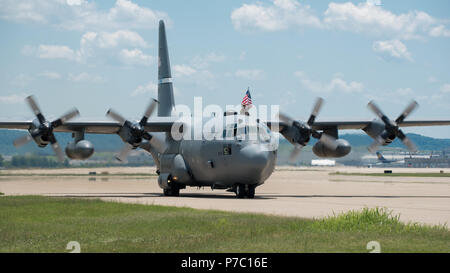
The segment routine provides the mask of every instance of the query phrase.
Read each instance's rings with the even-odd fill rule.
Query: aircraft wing
[[[330,122],[324,121],[318,121],[313,123],[312,128],[316,130],[323,130],[331,128],[336,128],[340,130],[351,129],[363,129],[368,126],[371,122],[372,121],[328,121]]]
[[[317,122],[317,121],[313,123],[312,128],[316,130],[323,130],[332,128],[336,128],[341,130],[350,129],[363,129],[369,125],[372,121],[321,121]],[[279,131],[284,130],[282,129],[289,125],[288,124],[282,121],[278,122],[273,122],[269,121],[265,123],[271,130],[276,128],[275,127],[278,123],[278,127]],[[448,121],[448,124],[450,124],[450,121]]]
[[[328,128],[336,127],[340,130],[353,129],[363,129],[367,127],[373,120],[369,121],[333,121],[329,122],[325,121],[323,122],[319,121],[314,123],[312,127],[316,130],[324,130]],[[406,127],[427,126],[441,126],[450,125],[450,120],[416,120],[414,121],[404,121],[398,125],[401,127]]]
[[[336,128],[339,130],[362,129],[366,128],[370,123],[375,120],[368,120],[366,121],[317,121],[313,123],[312,128],[316,130],[323,130],[332,128]],[[402,127],[428,126],[441,126],[450,125],[450,120],[418,120],[414,121],[405,121],[398,126]],[[275,127],[277,123],[269,121],[265,123],[271,129]],[[280,132],[285,126],[289,126],[284,122],[278,122],[279,130]]]
[[[79,122],[76,121],[72,122],[67,122],[60,126],[54,129],[54,132],[75,132],[84,131],[85,133],[100,134],[116,134],[119,130],[121,126],[119,122],[113,121],[81,121]],[[145,126],[145,130],[149,132],[170,132],[172,127],[175,122],[170,120],[164,121],[148,121]],[[32,123],[31,121],[13,121],[1,122],[0,120],[0,128],[7,129],[28,129]]]
[[[423,120],[421,121],[404,121],[398,126],[402,127],[406,127],[423,126],[439,126],[450,125],[450,120]]]

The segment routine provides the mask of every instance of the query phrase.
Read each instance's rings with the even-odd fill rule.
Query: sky
[[[239,104],[249,86],[254,105],[279,105],[282,111],[299,120],[307,119],[316,97],[322,97],[326,100],[318,120],[369,120],[375,117],[366,104],[373,99],[391,119],[395,119],[413,98],[421,105],[408,119],[450,119],[450,1],[394,0],[347,1],[261,0],[134,1],[38,0],[0,0],[0,115],[0,120],[33,119],[32,113],[23,99],[30,94],[35,95],[44,114],[49,118],[58,116],[74,106],[81,111],[80,120],[107,120],[105,113],[111,107],[130,119],[139,119],[151,98],[157,98],[157,54],[158,20],[163,19],[166,23],[176,104],[193,105],[194,96],[203,97],[203,105],[216,104],[222,106]],[[405,131],[438,138],[450,138],[450,126],[424,128],[409,128]]]

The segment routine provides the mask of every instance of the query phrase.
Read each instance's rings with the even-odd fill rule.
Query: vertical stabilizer
[[[171,116],[172,112],[174,108],[174,99],[172,81],[170,66],[166,35],[164,21],[161,20],[159,23],[159,42],[158,75],[158,98],[159,102],[158,111],[158,116]]]
[[[386,160],[383,155],[379,152],[376,152],[376,154],[379,160],[383,162],[386,161]]]

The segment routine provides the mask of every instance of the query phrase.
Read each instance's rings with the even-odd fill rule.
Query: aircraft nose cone
[[[242,148],[239,155],[242,169],[245,169],[245,174],[242,175],[247,176],[255,178],[253,179],[259,180],[266,176],[265,172],[270,172],[270,166],[273,165],[273,153],[269,151],[264,150],[260,147],[256,145],[250,145]]]

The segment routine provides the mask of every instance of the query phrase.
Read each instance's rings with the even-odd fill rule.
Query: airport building
[[[405,165],[406,167],[417,168],[450,168],[450,153],[447,151],[443,151],[439,154],[433,154],[429,157],[425,158],[409,157],[405,157]]]

